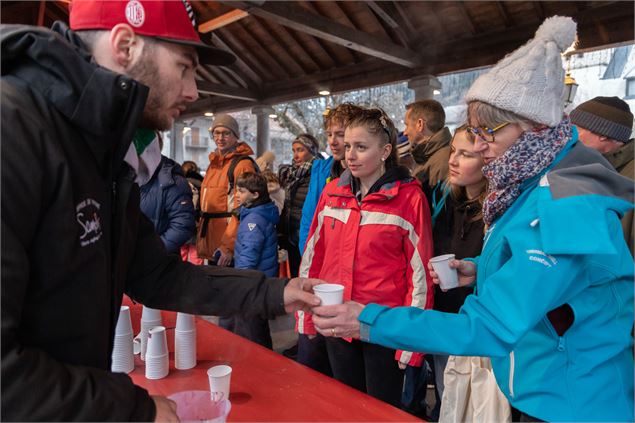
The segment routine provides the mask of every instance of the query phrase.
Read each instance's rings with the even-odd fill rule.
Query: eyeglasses
[[[233,133],[230,131],[213,131],[212,134],[213,138],[227,138]]]
[[[487,143],[491,143],[495,142],[495,138],[494,133],[510,124],[510,122],[505,122],[493,128],[485,127],[477,127],[467,126],[466,129],[467,131],[475,136],[477,136],[482,140]]]

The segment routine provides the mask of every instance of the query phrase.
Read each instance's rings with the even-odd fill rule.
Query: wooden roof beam
[[[198,31],[202,33],[206,33],[225,26],[244,18],[250,14],[242,10],[236,9],[231,11],[212,19],[205,22],[199,25]]]
[[[394,19],[389,12],[383,9],[387,6],[390,6],[390,4],[380,4],[376,1],[369,0],[366,3],[369,8],[392,29],[399,38],[404,45],[409,45],[410,41],[410,37],[405,32],[402,28],[402,25],[396,20],[398,19],[395,15]]]
[[[500,14],[503,19],[506,28],[508,28],[514,26],[514,22],[502,1],[496,1],[495,3]]]
[[[320,15],[308,12],[293,3],[269,2],[259,5],[244,1],[221,1],[221,3],[240,9],[277,23],[312,35],[368,55],[411,68],[418,67],[422,63],[419,55],[415,52],[386,40],[378,38],[330,20]]]
[[[200,93],[243,100],[252,101],[258,101],[258,96],[254,93],[246,89],[242,88],[228,86],[223,84],[219,84],[206,81],[196,81],[198,90]]]

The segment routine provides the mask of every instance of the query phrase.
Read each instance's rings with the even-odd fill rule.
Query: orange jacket
[[[210,163],[201,186],[200,203],[202,213],[223,213],[230,212],[238,206],[233,192],[228,193],[229,186],[228,171],[233,158],[239,155],[254,155],[253,151],[247,143],[239,142],[235,150],[222,156],[217,150],[209,154]],[[238,220],[234,217],[214,217],[207,219],[202,217],[199,223],[197,233],[197,250],[199,257],[209,259],[213,258],[214,252],[219,248],[225,253],[229,252],[233,254],[236,235],[238,227]],[[255,171],[253,164],[250,160],[240,160],[234,170],[234,183],[240,174]]]

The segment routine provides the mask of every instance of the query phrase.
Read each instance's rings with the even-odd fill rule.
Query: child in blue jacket
[[[235,268],[261,270],[267,277],[275,277],[278,273],[277,236],[276,226],[279,221],[278,209],[269,197],[266,180],[262,175],[249,172],[239,176],[236,182],[236,195],[239,206],[240,221],[235,244]],[[272,343],[267,318],[251,318],[235,317],[235,333],[271,349]]]

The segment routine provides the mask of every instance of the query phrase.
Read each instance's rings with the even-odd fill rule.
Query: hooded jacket
[[[110,371],[114,333],[123,294],[152,308],[183,311],[193,314],[237,314],[246,303],[253,314],[268,317],[283,313],[283,280],[271,279],[264,283],[262,272],[208,268],[204,270],[180,261],[177,256],[168,256],[150,221],[139,211],[139,190],[130,167],[123,162],[146,102],[148,88],[127,77],[97,66],[75,34],[62,23],[56,23],[53,30],[11,25],[0,27],[1,59],[1,202],[2,246],[1,314],[2,342],[1,379],[2,388],[1,413],[5,421],[45,421],[153,421],[156,409],[147,391],[134,385],[128,375]]]
[[[396,168],[402,170],[385,174],[359,203],[352,188],[353,179],[350,170],[345,170],[341,177],[327,184],[318,203],[300,269],[300,276],[318,278],[345,286],[344,301],[352,300],[364,304],[373,302],[392,307],[407,305],[428,309],[433,307],[433,291],[426,264],[432,256],[432,241],[429,209],[418,182],[412,179],[405,168]],[[297,312],[297,329],[299,333],[314,334],[315,330],[310,314]],[[424,356],[405,351],[397,351],[396,359],[405,364],[420,366]]]
[[[475,261],[477,267],[476,294],[469,296],[458,314],[404,308],[391,310],[383,306],[374,304],[367,306],[360,315],[362,338],[391,347],[459,355],[490,356],[498,385],[514,407],[529,415],[545,421],[633,421],[633,366],[631,329],[633,322],[633,261],[622,236],[619,218],[633,206],[633,182],[618,175],[600,154],[581,145],[573,138],[547,170],[522,184],[520,195],[506,212],[492,223],[485,236],[483,251]],[[548,318],[547,313],[565,304],[573,311],[573,324],[560,336]]]
[[[311,223],[321,194],[325,186],[330,180],[332,165],[334,160],[332,156],[324,160],[318,160],[313,162],[307,193],[302,206],[302,211],[300,220],[299,241],[298,246],[301,254],[303,254]]]
[[[412,155],[417,165],[412,173],[418,178],[421,183],[423,191],[429,203],[431,203],[431,197],[433,190],[447,179],[449,169],[448,164],[450,152],[450,144],[452,136],[448,128],[446,126],[432,135],[428,141],[417,144],[412,150]]]
[[[191,189],[188,182],[183,175],[180,165],[163,155],[160,164],[149,182],[140,187],[141,202],[140,206],[142,211],[151,221],[169,253],[178,253],[181,246],[185,244],[195,233],[195,215]]]
[[[204,214],[198,227],[197,240],[197,251],[200,258],[212,259],[216,250],[220,248],[226,253],[233,253],[238,225],[238,220],[229,213],[238,206],[233,190],[229,193],[229,183],[228,172],[233,159],[239,156],[250,156],[254,154],[250,146],[243,142],[239,142],[234,150],[224,155],[217,150],[209,154],[210,163],[201,186],[200,201],[201,212],[205,214],[220,214],[216,217],[206,217]],[[234,182],[242,173],[255,172],[254,163],[250,160],[239,160],[234,169]]]
[[[619,149],[613,152],[604,154],[604,156],[615,169],[623,176],[630,178],[631,180],[635,180],[634,151],[634,147],[635,141],[631,139],[623,146]],[[624,235],[629,247],[632,256],[634,255],[635,245],[635,236],[634,213],[631,209],[622,219],[622,226]]]
[[[235,247],[235,267],[243,269],[257,269],[269,276],[276,276],[278,272],[277,235],[276,226],[280,220],[277,206],[271,201],[263,204],[240,208],[240,224],[238,229]]]

